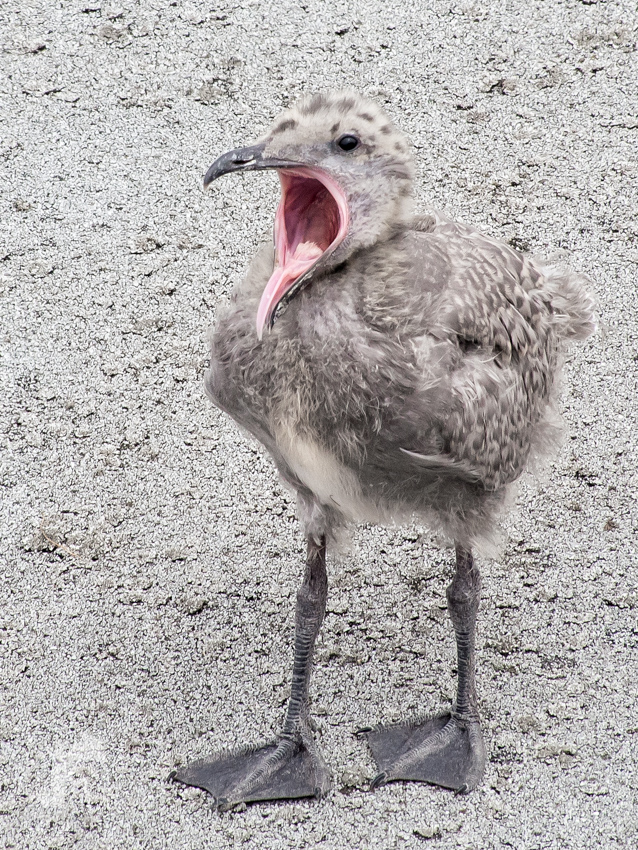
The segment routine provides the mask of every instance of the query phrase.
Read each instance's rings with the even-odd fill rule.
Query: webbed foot
[[[447,714],[423,720],[388,726],[379,726],[367,733],[367,738],[380,773],[372,782],[373,789],[391,781],[403,780],[425,782],[452,789],[459,793],[469,791],[476,787],[482,777],[486,758],[485,749],[478,719],[467,719],[454,714]]]
[[[313,738],[308,710],[308,689],[314,645],[325,611],[327,584],[325,537],[319,540],[309,537],[304,580],[297,595],[294,660],[291,693],[282,732],[277,740],[260,748],[247,748],[233,752],[219,753],[208,759],[199,760],[171,774],[170,778],[184,784],[201,788],[213,795],[219,810],[228,810],[243,803],[322,796],[330,788],[330,773]]]
[[[170,778],[187,785],[202,788],[213,796],[219,809],[223,811],[229,810],[241,803],[323,796],[330,786],[330,773],[319,752],[314,746],[310,750],[304,742],[283,738],[260,748],[248,748],[232,753],[222,753],[207,759],[196,761],[182,769],[173,772]]]

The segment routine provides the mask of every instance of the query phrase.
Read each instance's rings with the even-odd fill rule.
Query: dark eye
[[[345,134],[338,139],[336,143],[338,147],[347,152],[354,150],[359,144],[359,139],[355,136],[351,134]]]

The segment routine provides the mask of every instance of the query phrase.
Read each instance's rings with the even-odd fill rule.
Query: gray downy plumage
[[[415,517],[451,536],[457,546],[457,570],[448,597],[459,649],[459,694],[450,715],[425,727],[416,723],[371,731],[369,740],[381,772],[377,782],[411,778],[467,790],[479,782],[484,760],[474,689],[473,634],[480,584],[471,549],[489,547],[508,488],[523,472],[531,455],[546,451],[556,434],[551,412],[562,347],[569,340],[585,339],[594,330],[593,303],[583,276],[545,266],[504,244],[436,212],[414,216],[412,200],[413,159],[407,141],[377,105],[352,91],[307,97],[281,115],[262,141],[219,158],[208,172],[207,183],[230,171],[276,168],[282,180],[282,198],[276,225],[275,245],[263,246],[215,327],[206,389],[213,402],[266,447],[285,482],[297,493],[300,520],[309,542],[309,564],[302,592],[326,584],[318,564],[339,529],[351,522],[396,522]],[[302,665],[297,708],[289,709],[283,736],[268,749],[216,757],[176,778],[210,789],[222,804],[325,792],[329,774],[313,743],[307,719],[307,689],[313,644],[326,606],[322,590],[307,615],[313,623]],[[277,780],[301,752],[309,757],[297,773],[305,777],[296,790]],[[296,661],[303,630],[298,602]],[[445,765],[456,760],[464,763],[448,777]],[[447,740],[462,727],[464,744]],[[293,741],[294,747],[281,754],[282,741]]]

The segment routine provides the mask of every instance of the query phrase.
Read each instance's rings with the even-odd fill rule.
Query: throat
[[[280,169],[279,174],[282,194],[275,218],[274,232],[275,250],[275,267],[262,295],[256,318],[256,331],[261,340],[265,328],[272,327],[279,304],[285,305],[294,295],[312,270],[326,257],[332,254],[347,234],[349,225],[349,210],[344,192],[335,181],[319,169],[302,167],[291,169]]]

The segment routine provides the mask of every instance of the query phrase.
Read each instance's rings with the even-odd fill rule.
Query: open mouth
[[[258,308],[256,324],[258,337],[262,338],[264,327],[272,327],[277,310],[288,302],[307,280],[311,271],[323,257],[330,255],[343,240],[348,230],[349,214],[345,194],[338,184],[325,173],[317,169],[300,167],[278,169],[282,192],[282,197],[276,213],[274,229],[275,251],[275,268],[265,288]]]

